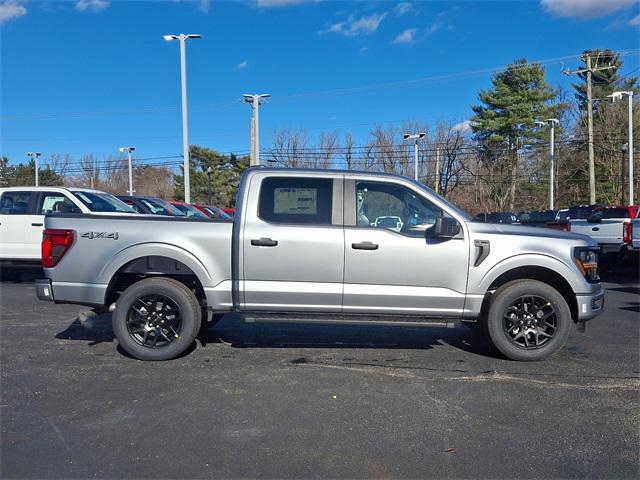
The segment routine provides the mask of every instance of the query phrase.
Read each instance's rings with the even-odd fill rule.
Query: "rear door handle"
[[[352,244],[352,249],[363,250],[377,250],[380,246],[371,242],[365,241],[367,242],[353,243]]]
[[[258,239],[252,239],[251,241],[251,245],[254,246],[274,247],[278,245],[278,241],[273,240],[270,238],[262,238]]]
[[[37,227],[42,227],[43,225],[43,223],[31,223],[32,226]]]

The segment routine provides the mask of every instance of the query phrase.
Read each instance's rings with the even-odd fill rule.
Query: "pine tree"
[[[474,115],[471,120],[472,131],[480,146],[484,164],[489,170],[492,186],[492,195],[499,207],[503,209],[509,197],[509,209],[514,210],[516,184],[519,172],[518,163],[518,150],[528,143],[541,138],[542,132],[534,128],[536,120],[545,119],[558,114],[560,109],[567,108],[564,104],[553,105],[552,101],[557,98],[558,92],[549,85],[544,78],[544,68],[538,63],[529,64],[526,59],[518,59],[505,70],[497,73],[493,77],[491,90],[481,90],[478,97],[482,105],[472,106]]]

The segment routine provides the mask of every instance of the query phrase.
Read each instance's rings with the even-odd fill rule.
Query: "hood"
[[[571,232],[546,228],[523,226],[524,225],[497,224],[477,222],[468,222],[467,225],[470,231],[476,234],[511,235],[520,237],[524,236],[531,237],[536,237],[542,239],[555,239],[569,241],[575,241],[589,245],[597,246],[597,243],[592,240],[589,236]]]

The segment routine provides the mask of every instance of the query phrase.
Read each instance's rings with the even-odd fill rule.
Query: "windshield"
[[[114,196],[110,194],[102,192],[78,191],[71,191],[87,208],[93,212],[112,212],[133,213],[137,213],[136,211]]]
[[[411,179],[410,180],[413,184],[423,190],[435,197],[449,208],[459,215],[466,221],[474,221],[470,215],[466,212],[455,205],[443,197],[427,186],[415,180]]]
[[[145,198],[140,201],[146,205],[153,214],[173,216],[185,216],[185,214],[181,211],[169,203],[161,199],[151,199]]]
[[[188,218],[194,218],[209,219],[206,215],[193,206],[189,205],[181,204],[183,205],[173,205],[178,209],[184,213]]]
[[[557,215],[557,220],[567,220],[569,217],[569,210],[565,210],[567,211],[560,211]]]
[[[204,207],[204,208],[211,216],[211,218],[229,220],[233,219],[232,218],[232,217],[220,209],[215,207]]]

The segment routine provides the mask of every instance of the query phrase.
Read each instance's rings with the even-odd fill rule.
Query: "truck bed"
[[[55,274],[45,269],[46,276],[53,279],[52,285],[58,302],[104,305],[110,287],[109,282],[116,272],[121,271],[133,274],[152,273],[154,268],[165,270],[169,268],[177,275],[193,272],[200,279],[208,304],[231,308],[231,245],[233,221],[217,221],[155,216],[106,216],[73,214],[49,216],[45,217],[45,229],[75,230],[75,239],[73,245],[64,255],[55,267]],[[74,279],[73,283],[62,282],[55,279]],[[140,257],[145,259],[145,265],[140,265]]]

